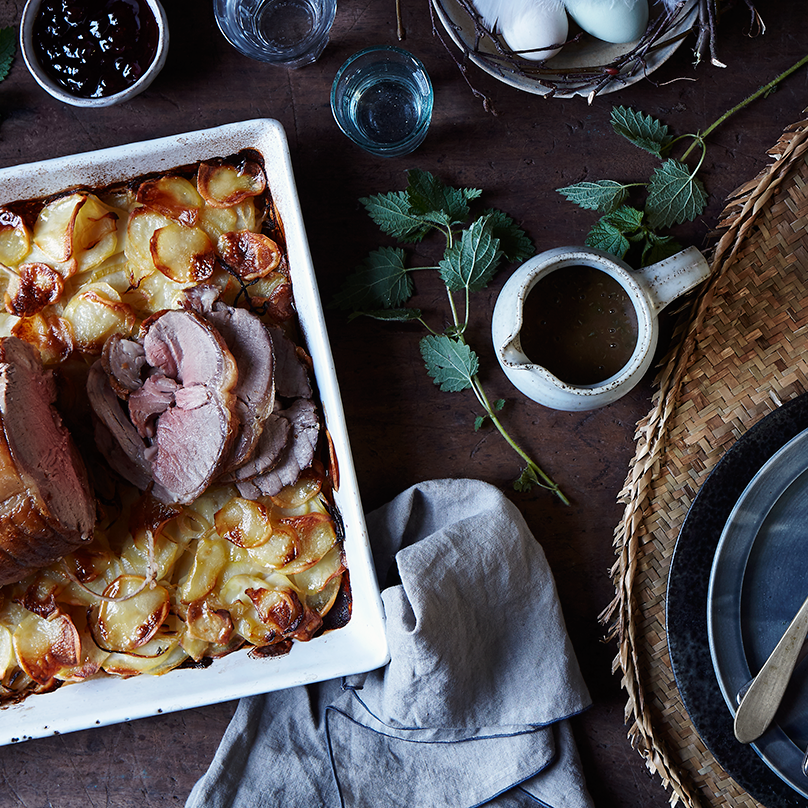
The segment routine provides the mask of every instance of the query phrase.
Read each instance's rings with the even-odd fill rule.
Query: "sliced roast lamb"
[[[240,495],[247,499],[255,499],[262,495],[273,496],[280,492],[285,486],[295,483],[300,475],[313,461],[319,433],[319,421],[315,404],[309,399],[298,399],[286,410],[280,413],[290,422],[292,429],[291,439],[287,444],[278,464],[266,472],[236,483]]]
[[[141,489],[152,483],[154,496],[165,502],[191,503],[211,482],[236,483],[243,497],[274,494],[295,481],[312,462],[319,433],[319,422],[307,370],[294,343],[279,326],[267,326],[251,312],[216,301],[216,289],[204,286],[187,296],[186,308],[164,312],[147,321],[142,341],[115,338],[107,343],[99,363],[94,366],[88,387],[91,402],[103,426],[96,429],[96,442],[113,467]],[[106,386],[98,382],[98,372],[110,376]]]
[[[0,342],[0,584],[19,581],[36,569],[50,564],[91,539],[96,519],[96,506],[82,459],[53,405],[56,395],[51,372],[44,371],[34,347],[14,337],[7,337]]]
[[[139,435],[143,438],[154,438],[156,431],[156,423],[159,416],[175,403],[176,395],[180,387],[176,379],[157,372],[147,378],[141,386],[129,396],[129,416]]]
[[[312,398],[312,390],[307,370],[299,358],[295,344],[279,326],[268,326],[272,340],[275,354],[275,361],[276,395],[286,398]]]
[[[140,388],[143,383],[142,373],[145,362],[145,352],[142,344],[134,340],[126,339],[116,334],[108,339],[104,346],[101,359],[102,364],[116,393],[122,398],[128,398],[129,394]]]
[[[113,467],[139,487],[144,488],[141,472],[144,463],[154,484],[153,495],[164,502],[189,503],[201,494],[220,470],[222,459],[228,455],[235,435],[234,397],[233,392],[238,376],[236,363],[219,333],[199,315],[191,311],[165,311],[147,322],[143,343],[145,381],[128,394],[128,415],[119,404],[116,411],[106,389],[96,381],[100,361],[92,370],[88,391],[94,410],[118,445],[118,452],[101,436],[99,447]]]
[[[292,424],[282,413],[276,412],[269,415],[264,424],[259,438],[253,452],[246,461],[236,468],[221,475],[219,481],[226,483],[247,481],[272,469],[277,466],[283,456],[289,441],[292,437]]]
[[[275,399],[273,342],[267,329],[260,319],[245,309],[235,308],[219,302],[204,317],[223,337],[236,362],[238,370],[238,379],[234,392],[236,400],[235,408],[238,421],[238,429],[230,456],[222,464],[223,470],[228,471],[239,467],[252,457],[268,416],[272,411]]]
[[[87,381],[88,399],[96,416],[94,434],[96,444],[112,468],[125,479],[140,489],[146,489],[153,481],[151,466],[146,457],[147,446],[130,419],[113,387],[110,379],[99,360],[90,368]]]

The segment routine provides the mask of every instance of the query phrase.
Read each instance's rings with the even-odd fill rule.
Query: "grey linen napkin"
[[[185,808],[430,808],[521,807],[592,808],[567,718],[587,708],[591,702],[566,631],[550,569],[543,552],[518,511],[496,488],[475,480],[438,480],[415,485],[367,518],[380,583],[390,582],[382,592],[391,658],[387,666],[369,673],[242,699],[207,773],[196,783]]]

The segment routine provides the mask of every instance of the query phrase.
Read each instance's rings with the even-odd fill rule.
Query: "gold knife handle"
[[[794,669],[800,651],[808,633],[808,598],[807,597],[795,617],[753,681],[737,710],[734,722],[734,735],[742,743],[751,743],[763,734],[773,719]]]

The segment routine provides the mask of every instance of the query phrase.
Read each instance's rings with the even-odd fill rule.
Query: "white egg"
[[[560,51],[560,47],[550,48],[550,46],[559,46],[567,40],[569,22],[563,5],[545,0],[533,0],[529,2],[514,0],[507,12],[501,12],[498,21],[498,27],[502,38],[511,50],[518,52],[523,58],[538,61],[550,59]]]
[[[646,29],[649,17],[648,0],[565,0],[566,9],[570,16],[584,31],[601,40],[612,43],[625,43],[632,42],[640,38]]]

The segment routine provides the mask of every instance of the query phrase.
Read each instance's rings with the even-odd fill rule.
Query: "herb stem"
[[[566,505],[570,504],[569,500],[554,481],[531,459],[511,437],[498,418],[476,374],[472,379],[472,390],[488,416],[501,435],[511,447],[527,464],[541,482],[539,484],[553,493]]]
[[[803,66],[808,63],[808,54],[796,63],[752,94],[722,115],[701,134],[702,140],[710,134],[730,117],[758,98],[769,93],[783,80]],[[698,141],[694,141],[683,155],[682,160],[684,161],[693,149]]]
[[[457,330],[459,327],[459,319],[456,305],[453,296],[451,292],[448,288],[446,290],[452,314],[453,322]]]

